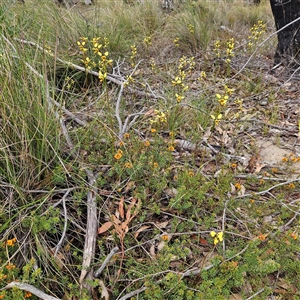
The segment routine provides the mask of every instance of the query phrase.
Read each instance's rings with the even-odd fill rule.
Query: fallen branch
[[[13,281],[8,284],[3,288],[0,290],[5,290],[11,288],[18,288],[18,289],[27,291],[41,299],[46,300],[60,300],[60,299],[49,295],[38,289],[32,285],[25,283]]]
[[[275,185],[265,190],[259,192],[255,192],[242,195],[234,197],[236,198],[234,199],[239,199],[243,198],[256,196],[259,195],[263,195],[268,193],[272,190],[278,187],[290,184],[290,183],[299,182],[300,182],[300,178],[296,178],[298,179],[290,180],[286,181]]]
[[[41,46],[35,42],[29,41],[22,39],[14,38],[14,40],[24,44],[26,44],[37,47],[37,48],[55,59],[55,60],[60,62],[76,70],[80,71],[99,77],[99,72],[88,70],[86,68],[64,60],[53,55],[49,50],[45,49]],[[118,75],[111,74],[107,74],[106,79],[107,81],[120,85],[124,84],[127,81],[122,76]],[[133,93],[135,93],[141,96],[145,96],[157,99],[164,99],[164,97],[155,95],[151,90],[151,93],[150,93],[139,91],[135,89],[128,87],[128,90]],[[114,77],[114,76],[118,77],[118,79]]]
[[[70,62],[64,60],[57,57],[55,57],[56,60],[74,69],[91,74],[92,75],[99,77],[99,73],[95,71],[89,70],[88,70],[85,68]],[[22,39],[15,38],[13,39],[21,43],[26,44],[37,47],[40,50],[44,52],[50,56],[54,57],[54,55],[48,50],[43,48],[43,47],[36,43],[31,41],[29,41]],[[108,74],[106,78],[109,81],[117,84],[120,85],[123,83],[123,79],[122,81],[114,78],[112,76]]]
[[[97,234],[98,223],[97,216],[97,204],[96,202],[97,190],[95,186],[97,175],[94,175],[91,171],[86,169],[86,173],[88,177],[88,181],[91,188],[87,195],[87,219],[86,232],[84,248],[83,255],[82,264],[82,268],[80,277],[79,282],[81,286],[83,286],[83,282],[88,273],[93,259],[95,255],[96,240]],[[93,288],[87,285],[87,288],[91,290]]]
[[[295,212],[294,216],[285,224],[279,227],[278,230],[282,232],[286,231],[291,223],[300,215],[300,210],[296,212]]]

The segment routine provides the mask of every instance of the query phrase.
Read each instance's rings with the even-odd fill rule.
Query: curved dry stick
[[[292,183],[296,182],[300,182],[300,178],[296,178],[296,179],[286,181],[275,185],[265,190],[258,192],[250,193],[234,197],[236,198],[234,199],[239,199],[248,197],[252,197],[254,196],[266,194],[270,192],[272,190],[278,187],[286,185]]]
[[[56,256],[65,238],[66,233],[67,229],[68,220],[66,204],[66,199],[68,195],[70,192],[70,190],[68,190],[65,194],[62,199],[64,214],[64,226],[62,235],[56,247],[56,249],[54,255],[55,256]]]
[[[118,247],[114,247],[108,255],[101,266],[98,270],[94,272],[94,277],[99,277],[104,269],[107,265],[114,254],[115,255],[118,251],[119,253],[119,249]]]
[[[27,291],[35,295],[39,298],[45,300],[59,300],[61,299],[52,296],[45,293],[39,289],[38,289],[32,285],[25,283],[13,281],[8,284],[3,288],[0,290],[5,290],[11,288],[17,287],[18,289]]]

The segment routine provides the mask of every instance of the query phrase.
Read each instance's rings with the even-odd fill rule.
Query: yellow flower
[[[216,126],[217,125],[218,125],[220,121],[222,118],[222,114],[218,114],[218,116],[216,117],[213,115],[211,115],[211,117],[214,121]]]
[[[195,173],[193,171],[189,171],[188,174],[189,177],[194,177]]]
[[[296,188],[294,187],[296,186],[292,183],[289,183],[288,187],[292,189]]]
[[[298,237],[296,233],[294,232],[293,231],[290,235],[295,241]]]
[[[14,239],[7,240],[6,245],[9,246],[14,246],[15,242],[16,244],[17,239],[16,238],[12,238]]]
[[[191,24],[189,24],[188,26],[188,30],[192,35],[194,32],[194,26]]]
[[[124,165],[125,168],[131,169],[133,166],[131,162],[126,162]]]
[[[9,264],[5,267],[9,270],[12,270],[16,268],[17,267],[13,264],[7,263]]]
[[[176,78],[172,81],[172,85],[175,86],[175,85],[179,85],[183,82],[182,81],[180,77],[174,77]]]
[[[210,234],[214,239],[214,245],[217,245],[218,243],[223,241],[223,232],[216,233],[215,231],[211,231]]]
[[[239,183],[236,183],[235,186],[239,191],[242,187],[243,186]]]
[[[127,74],[126,79],[127,79],[124,84],[126,86],[130,85],[129,84],[134,82],[134,80],[131,75],[128,76]]]
[[[266,239],[267,235],[265,234],[261,234],[263,233],[259,234],[258,239],[262,241],[264,241]]]
[[[155,128],[151,128],[150,131],[152,133],[156,133],[157,130]]]
[[[225,85],[224,86],[224,87],[226,94],[231,95],[235,90],[236,89],[231,89],[227,87],[229,86]]]
[[[173,145],[169,145],[167,149],[169,151],[174,151],[175,149]]]
[[[84,60],[80,60],[84,63],[86,69],[90,69],[91,67],[92,64],[93,66],[93,61],[88,57],[87,56]]]
[[[168,241],[169,240],[169,236],[165,234],[161,236],[162,240],[164,241]]]
[[[216,94],[217,99],[218,97],[218,102],[219,102],[221,106],[225,106],[226,105],[228,100],[228,96],[226,95],[223,97],[222,98],[220,94]]]
[[[29,292],[27,292],[24,296],[24,298],[29,298],[33,295]]]
[[[153,162],[153,168],[157,168],[159,166],[157,162]]]
[[[176,37],[173,42],[174,42],[175,46],[178,47],[179,47],[179,37]]]
[[[200,77],[198,78],[199,82],[201,80],[206,79],[207,75],[206,77],[206,72],[205,71],[201,71],[200,73]]]
[[[123,155],[123,151],[120,149],[119,148],[117,152],[114,156],[114,158],[118,160],[121,159],[122,155]]]
[[[186,85],[182,84],[183,90],[184,93],[189,87],[190,86]]]
[[[106,79],[107,75],[106,71],[105,73],[102,73],[102,71],[100,69],[98,77],[100,81],[101,82],[102,82]]]
[[[144,142],[145,146],[148,147],[150,146],[150,142],[148,140]]]
[[[180,101],[182,100],[186,97],[181,95],[180,95],[176,93],[176,95],[175,95],[178,103],[182,102]]]
[[[143,40],[146,45],[152,45],[152,41],[151,36],[148,36],[143,39],[145,40]]]

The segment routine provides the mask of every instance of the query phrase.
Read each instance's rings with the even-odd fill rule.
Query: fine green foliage
[[[11,288],[12,284],[25,283],[58,299],[171,299],[237,299],[300,298],[299,269],[299,157],[291,152],[283,152],[279,161],[271,165],[261,160],[263,146],[269,142],[275,147],[295,143],[288,135],[293,129],[284,130],[284,126],[295,126],[297,133],[299,121],[282,103],[289,85],[281,85],[267,73],[274,50],[275,38],[264,41],[274,30],[270,9],[266,1],[258,6],[228,1],[205,2],[195,0],[175,1],[173,10],[164,9],[160,0],[128,1],[99,0],[93,5],[58,5],[51,0],[37,2],[28,0],[24,3],[4,0],[0,5],[0,216],[0,299],[40,299],[33,289]],[[293,100],[297,92],[291,89],[287,92]],[[93,273],[104,264],[99,276]],[[288,115],[288,125],[283,117]]]

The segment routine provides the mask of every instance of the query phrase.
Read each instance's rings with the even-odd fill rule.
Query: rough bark
[[[298,20],[286,28],[282,30],[277,33],[278,41],[274,62],[277,64],[281,63],[283,65],[288,68],[294,69],[300,67],[300,21]],[[274,18],[277,31],[293,21],[300,17],[300,0],[270,0],[272,10]]]

